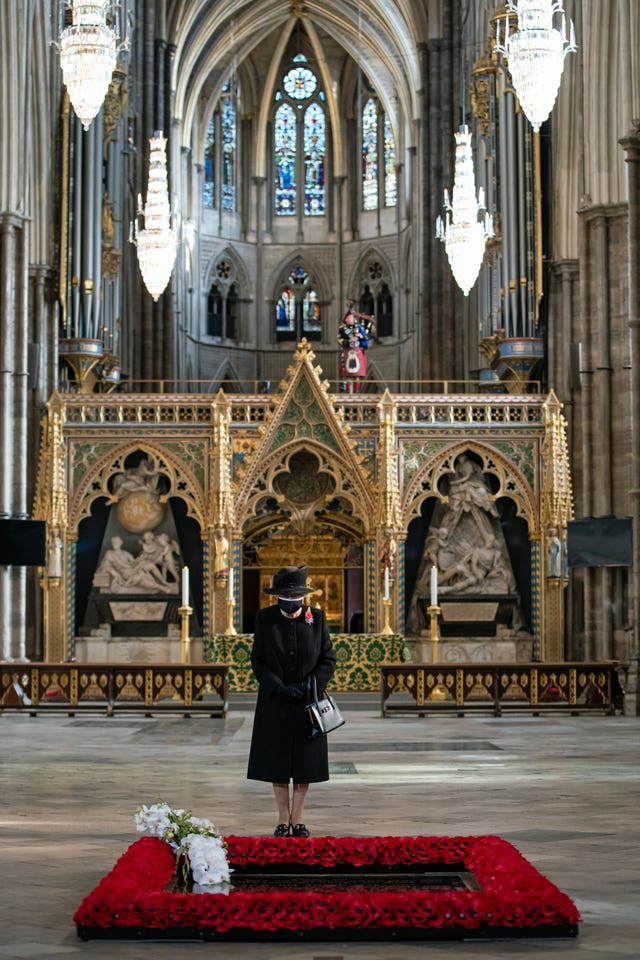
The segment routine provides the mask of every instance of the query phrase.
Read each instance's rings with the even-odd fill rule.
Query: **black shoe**
[[[309,838],[310,836],[310,832],[304,823],[300,823],[292,826],[292,834],[294,837]]]
[[[282,823],[278,824],[274,832],[274,837],[280,837],[278,838],[286,837],[290,836],[290,824]]]

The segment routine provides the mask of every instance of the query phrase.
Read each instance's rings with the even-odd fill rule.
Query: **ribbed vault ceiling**
[[[231,70],[238,69],[245,81],[243,111],[264,119],[282,54],[292,33],[301,21],[314,50],[318,68],[324,82],[335,131],[340,91],[349,73],[349,60],[355,61],[374,84],[396,131],[411,129],[411,120],[418,116],[417,95],[421,86],[419,70],[419,46],[428,36],[427,5],[423,0],[249,0],[226,0],[213,4],[208,0],[175,0],[169,5],[168,40],[176,45],[173,85],[175,92],[175,114],[182,122],[182,144],[189,147],[198,122],[216,99]],[[341,166],[341,151],[337,149],[337,167]],[[247,102],[253,93],[254,103]]]

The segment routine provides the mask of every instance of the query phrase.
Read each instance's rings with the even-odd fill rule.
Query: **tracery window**
[[[224,210],[232,211],[236,209],[237,182],[237,127],[238,93],[229,80],[222,89],[222,95],[216,106],[208,126],[204,147],[204,168],[203,205],[210,209],[220,206]]]
[[[274,95],[275,110],[273,124],[274,191],[274,208],[276,216],[294,216],[302,212],[304,216],[320,216],[325,213],[326,203],[325,179],[327,130],[327,121],[324,106],[326,99],[318,80],[303,54],[298,54],[293,58]]]
[[[362,206],[365,211],[377,210],[380,206],[391,207],[397,205],[397,157],[395,140],[389,117],[381,111],[378,100],[373,96],[368,96],[362,109],[361,123],[362,127]]]
[[[371,97],[364,106],[362,118],[362,176],[363,206],[364,210],[374,210],[378,208],[378,125],[377,108],[375,102]]]
[[[312,277],[299,263],[292,268],[276,299],[275,310],[275,325],[276,337],[278,341],[298,340],[305,336],[308,340],[319,340],[321,336],[321,307]]]
[[[228,95],[222,99],[221,119],[222,137],[222,209],[235,210],[236,188],[235,182],[236,152],[236,110],[232,97]]]
[[[397,163],[395,142],[389,117],[385,114],[384,123],[384,176],[385,206],[395,206],[397,202],[397,178],[396,165]]]
[[[391,281],[387,269],[374,255],[366,264],[362,276],[358,301],[360,311],[366,314],[374,315],[376,319],[375,332],[376,337],[387,337],[393,335],[393,296],[391,290]]]
[[[277,174],[276,187],[276,213],[282,215],[296,215],[296,117],[293,108],[285,102],[278,107],[275,118],[275,154]]]
[[[208,336],[219,339],[234,340],[238,339],[238,325],[240,300],[235,268],[233,262],[223,256],[215,265],[213,280],[209,291],[207,303],[207,317],[206,332]]]

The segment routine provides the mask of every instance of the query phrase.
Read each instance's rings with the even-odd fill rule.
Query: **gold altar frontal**
[[[45,408],[33,517],[46,521],[50,562],[42,571],[44,659],[51,662],[75,658],[78,637],[104,628],[105,597],[121,589],[105,565],[125,556],[142,578],[146,550],[169,549],[160,596],[172,611],[178,610],[180,567],[190,568],[188,605],[193,608],[192,633],[201,638],[206,657],[229,663],[232,689],[248,688],[248,656],[255,613],[264,603],[264,587],[279,566],[308,564],[313,604],[324,608],[338,653],[337,689],[378,689],[380,663],[400,663],[405,654],[406,616],[416,580],[416,555],[424,543],[427,517],[447,502],[447,482],[460,456],[471,457],[482,474],[491,477],[492,502],[505,504],[522,531],[524,548],[518,592],[527,599],[527,627],[531,661],[563,660],[565,570],[550,566],[549,543],[563,543],[572,506],[565,423],[556,394],[392,394],[379,384],[379,392],[331,393],[308,343],[303,340],[275,394],[79,394],[54,393]],[[141,622],[154,606],[147,567],[140,602],[129,596],[133,624],[109,623],[112,634],[153,636],[153,624]],[[162,636],[167,638],[170,624],[162,622]]]

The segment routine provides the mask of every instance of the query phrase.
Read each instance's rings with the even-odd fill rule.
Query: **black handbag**
[[[325,692],[322,698],[318,698],[317,684],[316,677],[312,673],[311,678],[311,693],[314,700],[306,706],[308,725],[307,737],[313,739],[326,734],[344,725],[345,721],[334,699]]]

